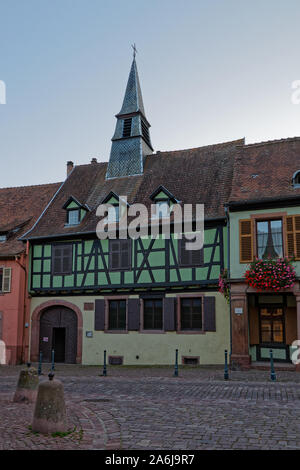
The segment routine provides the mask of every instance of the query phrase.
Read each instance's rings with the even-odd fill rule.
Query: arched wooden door
[[[53,348],[55,352],[55,362],[76,363],[77,345],[77,316],[74,311],[66,307],[55,306],[47,309],[42,313],[40,320],[40,350],[43,355],[43,362],[51,362],[51,352]]]

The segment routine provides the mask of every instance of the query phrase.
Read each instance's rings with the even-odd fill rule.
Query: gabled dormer
[[[66,221],[65,226],[68,226],[79,225],[85,216],[88,211],[90,210],[88,206],[85,204],[81,204],[75,197],[71,196],[66,202],[63,206],[63,210],[64,208],[66,212]]]
[[[101,204],[107,204],[112,206],[108,208],[108,222],[119,222],[120,218],[119,209],[120,198],[117,194],[112,191],[110,191],[106,197],[101,201]],[[126,204],[128,206],[129,206],[127,202]]]
[[[150,199],[152,200],[152,204],[155,204],[155,208],[156,210],[152,213],[152,217],[157,218],[161,218],[168,217],[170,213],[170,209],[172,205],[179,202],[171,192],[166,189],[162,184],[150,195]]]

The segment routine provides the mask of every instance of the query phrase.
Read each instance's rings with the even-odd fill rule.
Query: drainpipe
[[[228,205],[225,204],[225,211],[227,223],[227,270],[228,278],[230,281],[230,224],[229,209]],[[229,297],[230,317],[230,355],[229,353],[230,362],[231,364],[232,344],[232,326],[231,305],[231,289],[229,289]]]
[[[26,346],[25,348],[26,332],[26,326],[25,328],[27,309],[27,300],[26,296],[27,290],[27,277],[26,260],[28,259],[29,249],[29,242],[27,239],[26,246],[26,250],[23,256],[24,256],[24,264],[20,263],[19,259],[15,256],[15,260],[20,267],[24,270],[24,277],[25,275],[24,284],[24,292],[23,307],[24,305],[23,314],[22,336],[22,342],[21,357],[24,362],[26,362],[25,354]]]

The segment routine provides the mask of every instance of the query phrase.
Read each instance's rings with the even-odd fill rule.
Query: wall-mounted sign
[[[235,308],[235,314],[239,314],[237,315],[243,314],[243,308],[242,307],[240,308]]]
[[[48,337],[43,337],[43,342],[48,342]]]
[[[86,331],[86,337],[91,338],[93,337],[93,331]]]

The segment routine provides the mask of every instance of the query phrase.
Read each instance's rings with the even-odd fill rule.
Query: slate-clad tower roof
[[[126,176],[140,175],[143,174],[143,158],[153,152],[149,131],[150,125],[146,118],[145,113],[135,57],[132,63],[121,111],[116,116],[117,120],[115,132],[113,137],[111,150],[106,177],[107,179]]]

